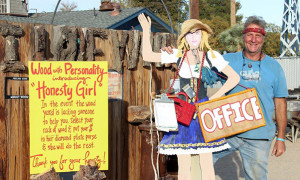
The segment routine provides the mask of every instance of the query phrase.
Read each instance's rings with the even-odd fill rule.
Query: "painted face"
[[[190,33],[186,34],[185,39],[186,37],[186,40],[192,50],[193,49],[198,48],[201,41],[201,39],[202,35],[201,30],[198,30],[193,33]]]
[[[262,34],[255,32],[247,32],[243,37],[244,44],[246,52],[251,53],[260,53],[264,42],[264,36]],[[255,24],[251,24],[246,28],[263,28]]]

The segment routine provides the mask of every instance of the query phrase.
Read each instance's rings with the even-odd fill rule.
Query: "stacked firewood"
[[[40,174],[36,175],[32,175],[30,178],[30,180],[60,180],[60,178],[58,174],[56,172],[54,168],[52,168]]]
[[[89,160],[88,165],[82,165],[80,166],[80,170],[73,176],[73,180],[101,180],[106,178],[106,177],[105,173],[98,170],[98,167],[95,160]]]

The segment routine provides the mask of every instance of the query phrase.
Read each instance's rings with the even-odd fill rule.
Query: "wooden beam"
[[[231,0],[231,27],[235,25],[236,23],[236,8],[235,10],[236,6],[236,1],[235,0]]]
[[[199,19],[199,0],[190,0],[190,5],[189,3],[190,11],[190,19]]]

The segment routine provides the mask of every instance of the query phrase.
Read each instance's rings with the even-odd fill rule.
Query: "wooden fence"
[[[149,90],[150,75],[152,72],[152,91],[168,88],[170,79],[174,77],[175,72],[175,68],[171,66],[164,67],[159,64],[153,65],[152,70],[148,64],[142,61],[140,45],[141,33],[137,31],[120,31],[101,29],[74,27],[64,27],[58,26],[11,22],[9,23],[0,21],[0,61],[1,65],[0,80],[0,179],[13,179],[22,180],[30,178],[29,167],[30,162],[29,153],[29,99],[4,99],[4,93],[15,95],[29,95],[29,86],[27,81],[9,81],[5,87],[5,77],[28,77],[28,62],[40,60],[53,61],[57,60],[88,61],[108,61],[109,69],[113,69],[123,74],[123,100],[109,100],[109,169],[106,173],[107,179],[130,180],[151,179],[151,177],[141,177],[143,167],[145,171],[153,172],[152,167],[145,167],[143,159],[150,159],[150,152],[142,149],[143,144],[142,139],[142,131],[137,124],[130,124],[127,120],[128,107],[134,105],[138,106],[149,105],[150,101]],[[165,46],[171,43],[175,45],[176,35],[172,34],[158,34],[153,34],[153,47],[157,52],[161,46]],[[11,28],[21,28],[23,31],[22,35],[17,36],[5,34],[3,30]],[[8,36],[13,36],[18,45],[13,47],[8,47],[7,41]],[[14,51],[15,48],[16,59],[8,59],[10,51]],[[18,66],[16,72],[12,66],[15,64]],[[25,66],[25,70],[21,69]]]

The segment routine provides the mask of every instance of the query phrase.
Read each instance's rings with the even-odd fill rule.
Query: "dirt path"
[[[268,180],[300,180],[300,138],[298,138],[298,142],[292,143],[287,140],[286,143],[287,151],[282,156],[278,157],[270,156],[268,168]],[[216,176],[216,180],[244,180],[244,173],[242,168],[242,162],[240,157],[238,153],[233,153],[218,161],[215,165]],[[272,149],[275,141],[273,141],[271,151]]]

